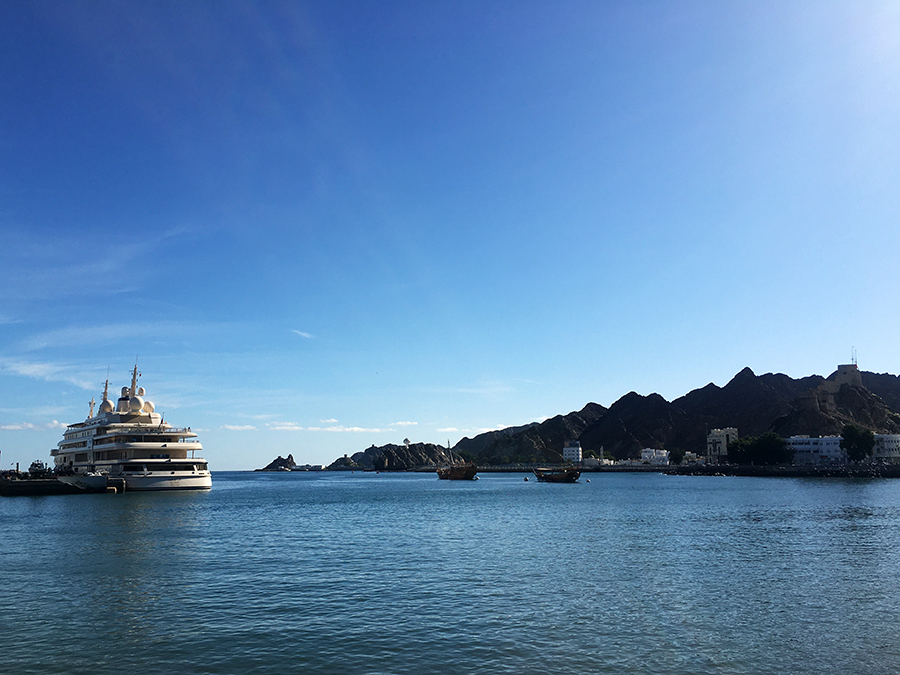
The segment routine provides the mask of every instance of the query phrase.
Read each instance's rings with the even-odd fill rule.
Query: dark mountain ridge
[[[631,391],[607,408],[590,402],[580,410],[536,423],[483,433],[473,438],[463,438],[454,447],[454,453],[483,465],[516,463],[559,462],[565,442],[580,441],[584,457],[607,453],[618,459],[639,458],[641,448],[677,449],[705,454],[707,432],[713,428],[736,427],[740,436],[756,436],[771,431],[784,437],[802,434],[813,436],[838,435],[845,424],[853,423],[877,433],[900,433],[900,376],[860,372],[853,366],[842,366],[827,378],[817,375],[796,379],[775,372],[757,376],[750,368],[743,368],[723,388],[711,383],[669,402],[657,393],[644,396]],[[447,449],[429,444],[415,444],[407,447],[390,445],[366,450],[347,459],[360,468],[397,469],[436,465],[449,460]]]

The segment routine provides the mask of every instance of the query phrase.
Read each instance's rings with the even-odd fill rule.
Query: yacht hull
[[[185,490],[207,490],[212,488],[211,476],[183,476],[123,475],[127,491],[162,491]]]

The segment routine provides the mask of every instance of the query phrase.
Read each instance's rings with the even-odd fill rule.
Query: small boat
[[[475,480],[477,472],[477,465],[473,462],[466,462],[459,458],[455,458],[448,442],[448,453],[450,457],[450,463],[444,466],[437,467],[437,474],[439,479],[450,480]]]
[[[53,472],[51,468],[41,460],[36,460],[31,463],[28,473],[30,478],[34,479],[47,478],[51,478]]]
[[[564,467],[562,468],[534,468],[533,472],[538,481],[561,483],[573,483],[578,481],[581,471],[575,467]]]

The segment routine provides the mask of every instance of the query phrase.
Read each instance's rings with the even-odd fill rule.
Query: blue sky
[[[0,10],[0,464],[47,459],[65,424],[83,419],[108,374],[114,391],[125,384],[136,358],[148,396],[169,422],[199,430],[212,469],[252,469],[290,452],[298,462],[328,463],[342,454],[404,439],[440,443],[577,410],[590,400],[607,406],[629,391],[674,398],[712,381],[722,386],[739,370],[827,375],[857,351],[861,369],[897,374],[900,282],[894,267],[900,238],[900,4],[889,2],[137,2],[9,2]]]

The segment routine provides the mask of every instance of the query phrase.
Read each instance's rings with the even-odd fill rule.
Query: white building
[[[787,447],[793,451],[793,465],[812,465],[817,466],[822,465],[845,464],[848,458],[845,451],[840,448],[841,436],[810,437],[803,434],[784,439]]]
[[[786,445],[794,452],[793,465],[814,465],[845,464],[849,461],[846,452],[840,448],[841,436],[820,437],[798,436],[793,436],[785,440]],[[900,434],[876,434],[871,461],[889,464],[900,464]]]
[[[660,449],[645,448],[641,450],[641,462],[653,465],[669,465],[669,451]]]
[[[610,466],[614,464],[613,461],[605,458],[601,459],[588,457],[582,460],[582,466],[585,468],[596,468],[600,466]]]
[[[900,435],[896,434],[875,434],[875,444],[873,450],[873,460],[889,464],[900,464]]]
[[[727,461],[727,448],[729,443],[738,438],[738,432],[736,428],[730,427],[722,429],[714,429],[709,432],[707,438],[707,451],[706,456],[708,464],[719,464]]]
[[[575,463],[580,463],[582,460],[582,450],[579,441],[570,441],[565,444],[562,452],[563,460]]]

